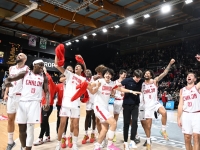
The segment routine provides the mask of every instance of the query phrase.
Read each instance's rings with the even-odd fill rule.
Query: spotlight
[[[161,9],[162,13],[168,13],[171,9],[172,8],[168,5],[164,5]]]
[[[66,43],[66,47],[67,46],[70,44]]]
[[[127,22],[129,25],[134,23],[134,21],[131,17],[131,19],[128,19]]]
[[[83,36],[83,39],[87,39],[87,36]]]
[[[103,7],[103,0],[100,0],[99,3],[100,7]]]
[[[68,42],[68,45],[71,45],[71,42]]]
[[[113,26],[116,28],[117,28],[121,27],[118,25]]]
[[[78,38],[77,40],[74,41],[79,42]]]
[[[192,0],[185,0],[185,3],[188,4],[192,3],[194,1]]]
[[[98,34],[94,33],[91,35],[95,36]]]
[[[149,18],[151,16],[149,14],[145,14],[144,17],[145,18]]]
[[[106,31],[107,33],[107,29],[105,28],[101,30],[105,33]]]
[[[85,10],[87,12],[91,11],[90,10],[90,7],[88,5]]]

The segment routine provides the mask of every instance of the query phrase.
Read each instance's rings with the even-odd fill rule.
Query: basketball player
[[[114,113],[113,111],[114,115],[114,119],[116,120],[117,123],[119,115],[122,109],[122,105],[123,101],[124,93],[116,90],[114,90],[115,92],[115,96],[114,94],[115,99],[114,104]],[[115,81],[117,85],[120,85],[121,84],[121,80],[122,82],[126,77],[127,73],[126,70],[120,70],[119,73],[119,79],[118,79]],[[113,142],[116,142],[116,134],[113,139]]]
[[[76,87],[79,83],[80,84],[85,81],[85,78],[81,76],[81,74],[84,70],[84,69],[83,65],[79,64],[78,63],[75,67],[75,72],[76,74],[69,72],[71,71],[66,70],[62,67],[57,66],[58,62],[57,55],[55,58],[55,66],[60,72],[64,74],[66,78],[66,82],[64,92],[65,90],[64,95],[60,112],[60,116],[61,118],[59,127],[58,132],[58,142],[56,148],[56,150],[60,150],[61,148],[61,142],[62,134],[63,134],[66,122],[66,119],[69,117],[71,120],[72,125],[73,123],[73,136],[72,141],[73,139],[73,144],[72,149],[74,150],[78,150],[77,144],[79,131],[79,127],[80,109],[80,98],[76,99],[75,101],[71,101],[71,99],[76,92],[77,92]]]
[[[9,88],[7,86],[4,96],[4,100],[7,100],[7,105],[8,123],[7,129],[8,131],[8,143],[7,150],[11,150],[15,145],[15,142],[13,141],[14,127],[15,127],[14,122],[16,114],[16,113],[18,106],[19,99],[21,95],[22,85],[22,80],[19,80],[17,81],[12,82],[12,83],[13,86]],[[23,71],[27,71],[29,70],[28,66],[25,65],[26,59],[27,61],[27,56],[23,53],[19,53],[16,58],[16,65],[10,67],[9,70],[9,76],[14,76],[18,74],[19,72]]]
[[[16,121],[18,123],[19,127],[19,136],[22,147],[22,149],[31,150],[32,148],[34,137],[34,125],[35,123],[39,123],[41,122],[40,118],[41,114],[41,110],[40,103],[42,99],[42,95],[43,87],[44,87],[45,96],[47,100],[45,105],[43,107],[44,110],[47,111],[49,110],[49,101],[48,82],[47,77],[43,75],[43,70],[44,64],[43,60],[35,60],[33,63],[33,69],[32,67],[30,71],[23,71],[14,76],[10,76],[5,80],[5,84],[8,88],[12,86],[11,82],[16,81],[20,79],[23,79],[23,87],[21,92],[21,96],[19,101],[19,105],[17,110]]]
[[[41,129],[40,132],[39,137],[34,143],[33,142],[34,146],[40,145],[47,142],[50,142],[50,133],[49,118],[53,110],[54,99],[56,86],[55,83],[54,83],[52,78],[48,73],[46,69],[46,67],[43,67],[44,72],[48,80],[48,85],[50,97],[50,109],[47,111],[46,111],[42,109],[41,111],[42,121],[40,125]],[[41,102],[42,106],[46,104],[46,98],[44,93],[43,96],[43,97]],[[45,138],[43,141],[43,137],[45,133]]]
[[[82,141],[82,144],[86,144],[86,143],[89,138],[88,133],[88,129],[91,123],[91,119],[92,121],[92,131],[90,141],[90,143],[93,143],[95,140],[95,130],[96,124],[95,120],[94,107],[94,95],[92,94],[88,91],[89,96],[89,100],[86,104],[86,111],[85,126],[85,135]],[[86,77],[86,79],[89,83],[90,82],[94,81],[92,77],[92,73],[91,70],[87,69],[86,69],[85,73]]]
[[[94,102],[94,110],[96,117],[98,117],[101,123],[101,131],[99,136],[98,137],[97,143],[95,143],[95,145],[94,150],[100,150],[100,146],[105,137],[107,132],[108,132],[108,141],[107,150],[119,150],[119,148],[115,147],[113,144],[113,140],[116,128],[116,122],[112,115],[110,113],[108,109],[108,102],[113,88],[122,92],[135,94],[136,95],[141,93],[130,90],[128,90],[124,88],[118,87],[115,82],[112,82],[111,79],[114,74],[113,70],[108,68],[104,70],[103,73],[104,78],[103,79],[99,79],[91,84],[94,89],[90,89],[91,93],[94,94],[96,93],[96,96]],[[110,127],[108,131],[108,129],[109,125]]]
[[[182,131],[184,135],[185,143],[186,150],[199,150],[200,148],[199,144],[200,126],[200,102],[199,104],[200,96],[200,92],[199,94],[200,86],[200,82],[199,82],[195,85],[196,79],[197,81],[196,75],[195,73],[189,72],[186,79],[187,83],[187,86],[181,89],[180,92],[180,96],[178,108],[177,122],[179,127],[182,128]],[[199,62],[200,60],[200,56],[198,55],[197,54],[196,58]],[[193,149],[192,146],[191,139],[193,138]]]
[[[151,132],[152,118],[156,117],[154,115],[155,111],[156,112],[160,113],[162,116],[162,120],[161,118],[162,124],[162,128],[160,132],[164,139],[169,140],[166,131],[167,113],[165,109],[159,102],[157,97],[158,93],[157,89],[158,85],[158,82],[165,77],[168,73],[172,64],[174,64],[175,60],[173,59],[172,58],[167,67],[162,74],[161,73],[158,77],[154,78],[154,74],[153,71],[149,70],[145,71],[144,74],[145,81],[144,82],[142,85],[142,92],[144,104],[143,106],[144,108],[144,114],[143,118],[145,118],[145,120],[141,120],[142,125],[145,131],[147,138],[147,150],[151,150],[151,145],[150,138]],[[153,78],[155,79],[152,79]]]

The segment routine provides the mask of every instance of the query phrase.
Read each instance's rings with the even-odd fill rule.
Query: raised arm
[[[95,82],[91,82],[93,83],[89,83],[87,88],[91,94],[95,94],[98,90],[101,85],[101,84],[99,81],[97,85]]]
[[[141,92],[129,90],[122,87],[117,87],[116,90],[126,93],[131,93],[135,95],[140,94],[141,94]]]
[[[56,55],[55,58],[55,67],[62,73],[66,72],[65,71],[65,69],[63,67],[59,66],[58,65],[58,59]]]
[[[182,92],[182,88],[180,91],[180,96],[178,108],[177,121],[179,127],[182,127],[181,118],[183,110],[183,101]]]
[[[167,75],[170,69],[172,64],[174,64],[175,60],[173,59],[171,59],[167,67],[164,71],[164,72],[159,75],[159,76],[154,79],[157,83]]]
[[[200,55],[198,53],[195,57],[197,60],[198,61],[200,62]],[[197,90],[200,90],[200,83],[199,81],[196,85]]]

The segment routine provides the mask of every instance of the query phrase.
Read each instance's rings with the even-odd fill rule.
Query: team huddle
[[[94,150],[100,150],[106,146],[107,150],[121,150],[113,144],[117,139],[115,132],[117,127],[117,123],[120,112],[123,111],[123,122],[124,150],[130,150],[138,147],[136,144],[140,142],[137,134],[138,118],[140,119],[143,128],[146,135],[146,140],[144,144],[147,150],[151,150],[151,130],[152,120],[158,113],[162,116],[161,121],[162,125],[160,133],[165,140],[170,140],[166,131],[167,117],[167,113],[165,109],[159,102],[157,97],[158,93],[158,82],[164,78],[168,73],[175,60],[171,59],[165,71],[155,78],[153,71],[147,70],[143,72],[138,69],[133,72],[133,77],[126,78],[126,70],[120,70],[119,77],[116,81],[111,81],[114,74],[113,70],[103,65],[97,66],[95,70],[97,74],[92,76],[91,70],[87,69],[82,57],[76,54],[77,63],[74,70],[70,65],[63,69],[60,57],[56,53],[55,60],[55,67],[61,72],[60,83],[56,85],[47,71],[42,60],[35,60],[30,68],[24,64],[27,58],[25,54],[19,53],[16,59],[17,64],[9,68],[9,76],[5,81],[6,89],[4,99],[8,100],[7,104],[8,122],[8,143],[7,150],[11,150],[16,144],[13,139],[14,127],[14,119],[18,123],[19,129],[19,137],[22,150],[31,150],[33,145],[40,145],[46,142],[50,141],[50,129],[48,119],[53,109],[54,97],[57,93],[57,129],[58,141],[55,150],[60,150],[67,147],[78,150],[77,141],[78,143],[79,130],[80,108],[80,102],[86,103],[85,134],[81,144],[85,144],[89,141],[94,144]],[[195,73],[188,73],[187,79],[187,86],[180,90],[180,100],[178,110],[178,124],[182,129],[185,139],[186,150],[192,150],[191,140],[193,136],[193,150],[200,150],[198,137],[200,130],[200,108],[199,97],[200,83],[195,85],[196,77]],[[34,124],[41,123],[41,131],[38,140],[34,141]],[[70,136],[66,138],[66,132],[69,120],[70,122]],[[131,127],[130,143],[128,143],[128,135],[130,125]],[[113,115],[109,109],[109,104],[113,104]],[[92,130],[90,138],[89,136],[88,129],[92,124]],[[200,56],[197,54],[196,59],[200,62]],[[98,137],[95,136],[96,127],[98,132]],[[45,133],[45,140],[42,139]]]

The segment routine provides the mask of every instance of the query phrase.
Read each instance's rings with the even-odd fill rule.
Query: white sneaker
[[[124,150],[129,150],[129,148],[128,144],[124,144]]]
[[[78,150],[77,144],[73,144],[72,149],[73,150]]]
[[[61,146],[58,142],[55,149],[56,150],[61,150]]]
[[[33,144],[35,146],[40,145],[44,143],[42,138],[38,138]]]
[[[136,144],[134,143],[136,142],[131,141],[129,144],[129,149],[137,148]]]
[[[106,142],[107,141],[103,140],[100,146],[100,148],[104,148],[106,146]]]
[[[50,136],[46,136],[43,142],[45,143],[46,142],[50,142]]]

